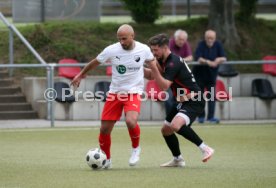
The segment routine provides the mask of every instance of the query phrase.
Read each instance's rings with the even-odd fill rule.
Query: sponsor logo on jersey
[[[114,57],[120,61],[120,57],[118,56],[116,56]]]
[[[140,61],[140,56],[136,55],[135,54],[134,59],[137,63],[138,62]]]
[[[116,70],[117,70],[119,74],[124,74],[126,71],[126,67],[123,65],[118,65],[117,67],[116,65]]]
[[[127,67],[127,70],[131,72],[136,72],[140,70],[140,67]]]

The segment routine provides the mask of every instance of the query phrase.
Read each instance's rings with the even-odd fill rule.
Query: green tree
[[[124,4],[126,9],[130,11],[133,19],[136,23],[153,23],[158,19],[160,15],[159,11],[161,6],[161,0],[119,0],[122,1]]]
[[[234,16],[234,10],[233,6],[234,4],[234,0],[210,0],[209,13],[209,17],[208,15],[209,21],[209,28],[210,28],[216,31],[217,33],[218,38],[222,41],[225,47],[229,49],[234,49],[238,46],[240,45],[240,38],[237,32]]]
[[[256,8],[258,0],[238,0],[240,6],[239,10],[237,14],[237,18],[241,21],[245,23],[250,23],[254,20],[256,12]]]

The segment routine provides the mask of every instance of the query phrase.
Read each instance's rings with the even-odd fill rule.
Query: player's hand
[[[71,85],[77,88],[78,86],[79,88],[80,83],[82,78],[81,75],[78,74],[78,76],[77,74],[71,82],[70,85]]]
[[[155,58],[154,60],[146,62],[148,63],[146,64],[150,67],[148,68],[152,68],[150,69],[157,67],[156,60]]]

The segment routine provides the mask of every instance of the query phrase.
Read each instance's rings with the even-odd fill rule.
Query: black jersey
[[[172,53],[167,57],[167,58],[165,62],[159,62],[163,72],[162,73],[165,79],[169,80],[173,82],[171,86],[172,91],[174,96],[178,95],[177,94],[178,88],[181,89],[178,91],[184,91],[184,89],[187,93],[186,94],[193,92],[197,93],[198,91],[199,93],[200,89],[196,82],[192,73],[185,61],[180,57]],[[184,92],[180,92],[181,95]]]

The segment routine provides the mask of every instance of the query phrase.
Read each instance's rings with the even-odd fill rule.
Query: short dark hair
[[[154,36],[149,39],[149,45],[154,46],[156,45],[161,46],[168,45],[169,43],[169,38],[166,34],[162,33],[163,34],[159,34]]]

